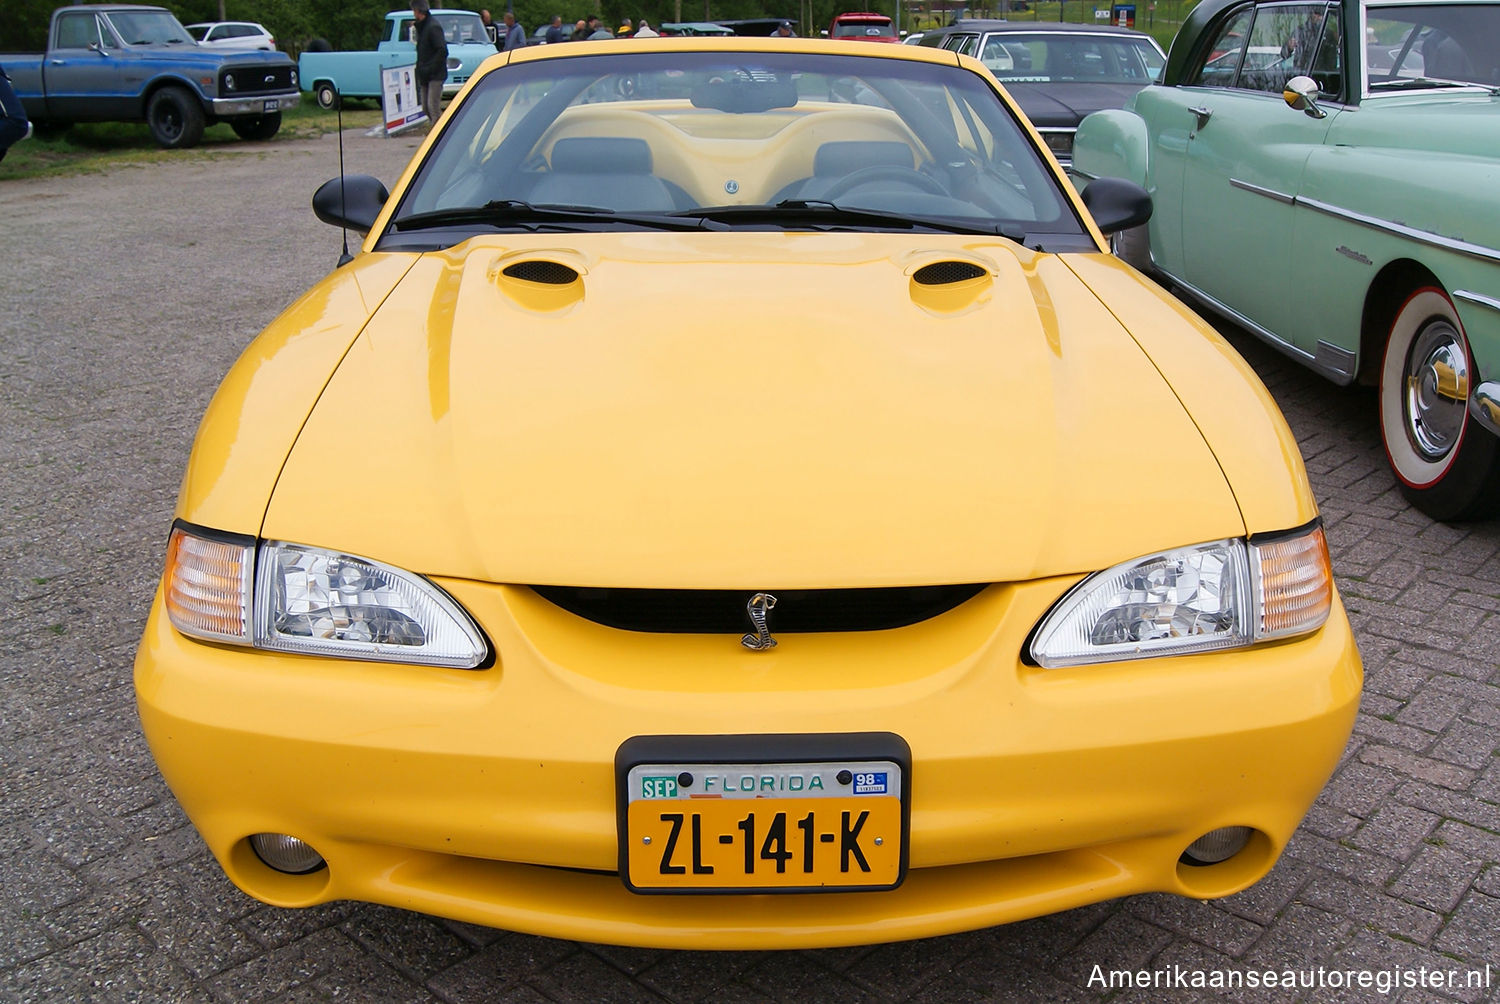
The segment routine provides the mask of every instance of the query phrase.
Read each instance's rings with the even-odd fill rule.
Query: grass
[[[34,136],[13,146],[0,161],[0,182],[11,179],[59,176],[92,172],[123,164],[152,164],[185,157],[211,158],[221,154],[224,147],[244,143],[225,122],[206,128],[200,145],[187,150],[163,150],[155,144],[145,123],[88,123],[76,125],[60,134],[43,139]],[[311,138],[337,130],[337,113],[321,109],[306,93],[297,107],[284,112],[281,129],[269,143]],[[381,121],[378,103],[361,101],[343,109],[343,128],[368,129]]]

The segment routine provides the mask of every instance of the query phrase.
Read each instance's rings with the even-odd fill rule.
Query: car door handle
[[[1212,114],[1212,110],[1203,106],[1189,108],[1189,111],[1195,116],[1197,128],[1201,130],[1208,122]]]

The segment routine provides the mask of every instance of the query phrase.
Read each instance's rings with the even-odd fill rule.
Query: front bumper
[[[229,117],[245,115],[258,115],[283,111],[296,107],[300,103],[301,95],[297,90],[283,93],[265,94],[218,98],[211,101],[212,113],[218,117]]]
[[[1051,672],[1023,665],[1017,656],[1031,627],[1073,579],[992,587],[947,614],[903,629],[839,635],[786,635],[772,652],[747,652],[734,637],[644,634],[606,628],[563,612],[525,588],[447,581],[442,584],[485,626],[499,656],[489,670],[456,671],[278,655],[193,641],[171,629],[158,596],[136,661],[136,685],[145,733],[167,782],[232,880],[256,897],[285,907],[356,898],[529,933],[599,942],[701,949],[825,946],[898,940],[979,928],[1147,890],[1215,898],[1245,887],[1268,870],[1338,762],[1357,708],[1361,669],[1342,606],[1315,636],[1231,652]],[[864,732],[895,732],[912,750],[909,872],[894,891],[814,894],[643,896],[627,891],[619,878],[613,757],[621,743],[634,735]],[[281,875],[260,862],[246,841],[257,832],[289,833],[314,845],[329,866],[310,875]],[[1250,846],[1222,864],[1198,868],[1178,863],[1185,846],[1223,825],[1255,828]]]

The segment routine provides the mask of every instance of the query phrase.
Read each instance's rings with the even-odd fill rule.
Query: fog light
[[[1245,847],[1253,832],[1250,827],[1234,826],[1211,831],[1192,843],[1183,854],[1183,862],[1192,865],[1209,865],[1223,862],[1236,854]]]
[[[260,860],[270,867],[283,873],[297,875],[310,873],[325,867],[327,862],[312,847],[303,841],[286,834],[261,833],[251,836],[250,845]]]

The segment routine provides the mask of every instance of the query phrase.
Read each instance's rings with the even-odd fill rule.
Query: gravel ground
[[[140,736],[129,676],[192,434],[217,381],[251,336],[336,261],[339,233],[313,219],[308,202],[316,185],[339,171],[335,139],[328,138],[163,157],[159,164],[62,179],[0,183],[0,465],[0,594],[7,610],[0,633],[0,1000],[749,1000],[1217,1000],[1209,991],[1179,988],[1109,993],[1090,978],[1095,969],[1206,970],[1281,969],[1457,972],[1458,985],[1380,993],[1376,987],[1228,993],[1240,1000],[1485,1000],[1500,992],[1500,750],[1500,522],[1445,527],[1411,510],[1396,491],[1376,438],[1370,392],[1336,389],[1247,339],[1232,336],[1280,400],[1307,456],[1368,673],[1363,712],[1344,762],[1271,876],[1245,893],[1209,904],[1156,895],[1120,900],[1016,925],[920,942],[849,950],[712,954],[619,949],[514,935],[351,902],[294,912],[257,904],[229,885],[162,783]],[[348,133],[347,167],[393,183],[418,142]],[[1463,986],[1468,970],[1488,971],[1489,988]]]

